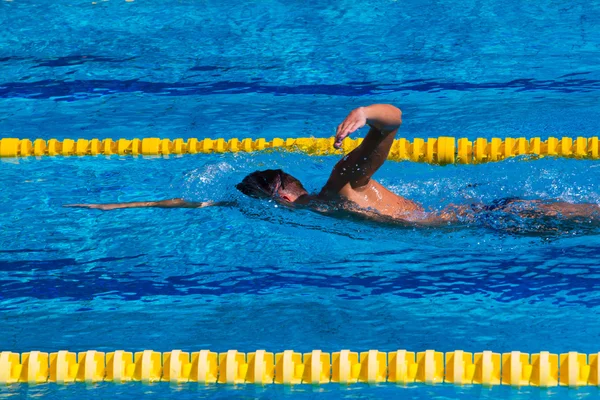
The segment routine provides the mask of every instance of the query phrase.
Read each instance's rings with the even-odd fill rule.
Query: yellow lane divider
[[[249,152],[268,150],[275,150],[301,152],[311,155],[323,155],[348,153],[360,145],[363,139],[344,139],[342,150],[337,150],[333,148],[334,138],[301,138],[275,139],[268,141],[263,138],[255,139],[187,139],[162,139],[156,138],[105,140],[93,139],[36,140],[9,138],[0,139],[0,157],[55,156],[114,155],[136,155],[159,156],[204,153]],[[416,138],[411,141],[403,138],[394,140],[388,159],[399,161],[425,162],[435,164],[450,164],[454,163],[469,164],[497,161],[520,155],[538,157],[548,156],[587,159],[600,159],[600,143],[597,137],[586,138],[582,137],[573,138],[569,137],[556,138],[551,137],[543,141],[539,138],[495,138],[489,139],[479,138],[472,141],[465,138],[439,137],[424,139]]]
[[[91,350],[77,354],[65,350],[52,353],[33,351],[20,354],[4,351],[0,353],[0,384],[53,382],[59,384],[78,382],[92,383],[106,381],[119,383],[132,381],[149,382],[167,381],[173,383],[197,382],[207,384],[322,384],[331,383],[350,384],[360,382],[373,384],[386,382],[400,384],[419,383],[434,384],[438,383],[463,384],[553,387],[551,386],[600,386],[599,352],[589,355],[573,352],[558,355],[544,351],[531,355],[517,351],[502,354],[486,351],[473,354],[459,350],[443,353],[432,350],[417,353],[401,350],[386,353],[375,350],[358,353],[345,350],[329,354],[318,350],[303,354],[288,350],[276,354],[261,350],[245,354],[236,350],[219,353],[203,350],[191,353],[177,350],[162,353],[150,350],[133,353],[121,350],[107,353]]]

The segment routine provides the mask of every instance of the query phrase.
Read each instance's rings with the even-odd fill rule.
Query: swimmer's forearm
[[[71,204],[63,206],[65,207],[72,207],[96,209],[105,210],[103,211],[109,210],[131,208],[147,208],[151,207],[160,208],[202,208],[212,206],[225,206],[232,205],[232,202],[191,202],[180,199],[171,199],[169,200],[136,202],[116,203],[94,204]]]
[[[152,201],[146,203],[149,204],[140,207],[147,207],[168,208],[200,208],[205,207],[210,203],[206,202],[190,202],[180,199],[170,199],[172,200]]]
[[[105,210],[109,210],[129,208],[157,207],[161,207],[157,205],[160,202],[150,201],[146,201],[142,202],[135,202],[113,203],[89,203],[73,204],[69,204],[63,205],[63,207],[74,208],[84,208]]]
[[[367,124],[385,132],[390,132],[399,128],[402,122],[402,113],[400,109],[390,104],[374,104],[363,108],[367,119]]]

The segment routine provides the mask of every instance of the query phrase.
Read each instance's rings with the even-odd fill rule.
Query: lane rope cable
[[[191,138],[186,140],[182,139],[139,138],[131,139],[70,139],[58,140],[3,138],[0,142],[0,157],[59,156],[113,155],[156,156],[181,155],[185,154],[272,151],[301,152],[310,155],[339,155],[351,152],[363,142],[361,138],[356,139],[346,138],[341,149],[337,151],[333,146],[334,138],[294,138],[282,139],[276,138],[269,141],[263,138],[253,139],[203,139]],[[544,141],[539,138],[478,138],[472,141],[466,138],[439,137],[425,139],[415,138],[411,140],[403,138],[396,139],[392,146],[388,160],[422,162],[441,165],[450,164],[474,164],[497,161],[516,156],[528,156],[532,158],[549,157],[564,157],[582,159],[600,159],[600,143],[597,137],[564,137],[560,138],[550,137]]]
[[[164,381],[174,383],[196,382],[206,384],[310,384],[314,385],[331,383],[350,384],[359,382],[372,384],[385,382],[400,384],[422,383],[429,384],[445,383],[449,384],[531,386],[543,387],[564,386],[572,387],[600,385],[599,353],[587,354],[570,352],[558,355],[543,351],[531,355],[517,351],[499,354],[491,351],[472,353],[460,350],[444,353],[433,350],[418,352],[399,350],[386,353],[374,350],[358,353],[347,350],[331,353],[315,350],[303,354],[289,350],[276,354],[262,350],[246,353],[231,350],[221,353],[204,350],[193,352],[174,350],[162,353],[148,350],[133,353],[121,350],[106,353],[94,350],[76,353],[63,350],[51,353],[36,351],[17,353],[6,351],[0,352],[0,384],[24,383],[37,384],[50,382],[58,384],[108,382],[120,383],[134,381],[146,383]]]

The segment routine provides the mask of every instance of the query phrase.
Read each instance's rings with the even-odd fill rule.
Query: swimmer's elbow
[[[364,108],[369,125],[374,127],[384,132],[391,132],[399,129],[402,123],[402,111],[397,107],[390,104],[374,104]]]

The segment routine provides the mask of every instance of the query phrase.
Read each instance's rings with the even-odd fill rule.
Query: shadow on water
[[[525,78],[504,82],[488,82],[484,83],[432,81],[428,79],[381,84],[375,84],[368,82],[357,82],[341,84],[285,85],[273,85],[263,81],[218,81],[210,80],[198,82],[150,82],[137,79],[123,80],[42,80],[31,82],[4,82],[0,88],[0,98],[53,99],[57,101],[73,101],[104,96],[109,94],[138,93],[167,96],[226,95],[256,93],[278,95],[311,95],[364,96],[398,92],[427,92],[434,93],[450,91],[466,92],[481,90],[503,90],[570,93],[596,91],[600,85],[600,80],[588,79],[575,79],[539,80]],[[34,67],[74,66],[89,62],[117,62],[130,60],[115,60],[110,58],[87,56],[74,56],[45,61]]]
[[[499,302],[525,301],[531,303],[550,301],[558,306],[579,305],[594,307],[600,305],[598,273],[600,247],[579,245],[547,250],[547,258],[561,258],[566,252],[576,259],[587,260],[581,265],[573,265],[565,268],[576,269],[579,273],[565,273],[564,268],[552,268],[536,259],[529,260],[518,257],[481,255],[479,249],[465,249],[459,260],[446,254],[429,254],[427,259],[404,259],[405,249],[395,252],[346,254],[334,260],[328,258],[307,263],[303,260],[288,260],[280,265],[236,265],[224,264],[200,265],[183,274],[172,273],[165,277],[158,277],[161,265],[148,259],[129,271],[120,270],[117,266],[120,260],[97,262],[93,268],[81,273],[89,264],[70,259],[12,261],[8,259],[0,260],[0,272],[6,277],[0,280],[2,301],[27,297],[41,299],[61,298],[70,301],[76,301],[117,297],[123,300],[157,301],[151,296],[201,296],[203,301],[234,294],[266,295],[288,290],[333,289],[340,298],[362,298],[372,295],[392,295],[408,298],[419,298],[472,295],[477,294],[494,297]],[[6,303],[4,309],[11,309],[14,305]],[[174,258],[164,262],[176,262]]]

